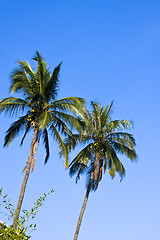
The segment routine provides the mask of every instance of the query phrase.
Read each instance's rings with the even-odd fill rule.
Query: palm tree
[[[65,166],[68,167],[68,151],[64,144],[61,134],[72,136],[72,128],[80,131],[82,124],[77,116],[78,112],[83,111],[84,105],[84,101],[82,98],[70,97],[57,100],[57,96],[59,88],[59,75],[61,63],[55,68],[52,74],[50,72],[45,62],[37,50],[35,57],[33,58],[37,63],[37,68],[33,71],[29,63],[25,61],[18,61],[18,67],[11,74],[11,81],[10,90],[11,94],[16,93],[20,94],[24,98],[10,97],[6,98],[0,101],[0,113],[4,111],[10,116],[20,114],[22,114],[17,121],[13,122],[9,129],[7,130],[4,142],[4,146],[9,146],[10,142],[22,131],[24,132],[21,142],[21,146],[27,134],[31,129],[34,133],[31,145],[30,153],[25,169],[24,167],[25,174],[16,210],[13,226],[16,227],[20,212],[29,175],[30,171],[34,170],[36,149],[41,138],[43,142],[46,152],[45,163],[47,163],[49,156],[49,134],[55,138],[58,143],[61,150],[61,155],[65,157]]]
[[[111,116],[113,104],[113,101],[109,107],[109,105],[103,108],[100,104],[91,101],[91,106],[92,110],[91,112],[87,111],[87,112],[83,118],[86,127],[82,134],[75,134],[66,138],[65,144],[68,150],[70,151],[75,148],[79,144],[85,144],[85,146],[72,161],[69,166],[69,172],[70,176],[77,174],[76,179],[76,183],[80,178],[80,174],[86,173],[87,177],[86,184],[86,188],[87,190],[79,217],[76,230],[74,237],[74,240],[77,240],[82,219],[85,210],[89,195],[91,191],[95,191],[98,187],[99,183],[102,178],[102,174],[108,170],[112,178],[114,178],[116,172],[118,173],[121,179],[125,176],[125,169],[117,154],[121,154],[124,155],[132,161],[135,161],[137,157],[135,150],[135,141],[132,135],[126,132],[123,132],[123,130],[132,127],[131,122],[126,120],[111,120]]]

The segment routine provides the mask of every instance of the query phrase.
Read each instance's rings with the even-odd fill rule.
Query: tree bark
[[[15,213],[14,219],[13,222],[13,228],[17,228],[19,216],[20,215],[20,211],[21,209],[24,196],[26,187],[28,180],[31,168],[31,166],[33,162],[34,160],[35,162],[35,157],[36,149],[38,141],[38,128],[35,128],[34,131],[34,135],[31,146],[30,155],[28,159],[26,169],[24,178],[21,188],[21,190],[17,206]]]
[[[93,171],[91,174],[90,180],[86,193],[83,203],[80,214],[79,216],[77,225],[76,230],[74,237],[74,240],[77,240],[81,224],[83,215],[85,210],[88,199],[90,193],[92,180],[93,178]]]

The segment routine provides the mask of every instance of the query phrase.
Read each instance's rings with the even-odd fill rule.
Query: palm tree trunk
[[[81,224],[83,215],[85,210],[88,199],[90,193],[92,180],[93,178],[93,171],[91,174],[90,180],[86,193],[83,203],[80,214],[79,216],[77,225],[76,230],[74,237],[74,240],[77,240]]]
[[[34,135],[31,146],[30,155],[28,159],[27,164],[26,170],[23,182],[21,188],[21,190],[17,206],[15,213],[14,219],[13,222],[13,228],[17,228],[19,216],[23,200],[25,192],[26,187],[28,180],[31,168],[32,162],[34,161],[35,157],[36,149],[38,141],[38,128],[35,128],[34,131]]]

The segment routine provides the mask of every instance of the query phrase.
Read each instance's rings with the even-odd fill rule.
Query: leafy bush
[[[3,240],[27,240],[31,238],[30,234],[36,229],[36,224],[32,223],[30,224],[29,222],[33,220],[38,212],[39,207],[42,206],[46,198],[49,194],[54,192],[55,191],[51,190],[52,191],[47,194],[44,193],[43,196],[38,198],[34,205],[29,211],[27,210],[22,210],[22,214],[17,222],[18,227],[15,229],[11,224],[10,226],[5,223],[7,222],[1,222],[0,220],[0,239]],[[0,190],[0,205],[5,211],[6,212],[2,214],[8,219],[6,220],[14,222],[13,221],[15,213],[15,209],[13,205],[10,203],[10,199],[8,199],[8,195],[3,195],[2,191],[2,187]],[[28,226],[27,224],[28,222]]]

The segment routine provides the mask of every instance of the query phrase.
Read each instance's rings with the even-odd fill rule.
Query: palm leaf
[[[78,115],[83,117],[83,113],[85,112],[84,103],[85,103],[84,99],[75,97],[67,97],[69,98],[65,98],[55,101],[51,106],[51,107],[53,110],[68,111],[72,112],[73,114]]]
[[[60,69],[62,62],[54,69],[52,76],[51,74],[51,76],[49,80],[46,84],[44,88],[45,95],[46,99],[55,100],[57,96],[59,88],[59,75]]]
[[[85,126],[84,121],[83,121],[79,118],[66,113],[61,111],[53,111],[53,114],[57,116],[58,118],[62,120],[69,125],[71,129],[77,130],[78,132],[82,132]]]
[[[7,131],[6,134],[4,141],[4,147],[6,146],[8,147],[11,141],[18,135],[20,131],[26,129],[26,127],[28,124],[27,120],[28,116],[28,113],[27,115],[20,117],[19,120],[15,121]]]
[[[21,70],[30,76],[32,80],[34,79],[35,81],[35,77],[34,72],[31,67],[29,63],[29,62],[21,60],[22,61],[18,61],[18,64]]]
[[[135,150],[132,149],[128,147],[117,142],[113,142],[112,145],[114,148],[118,153],[126,155],[131,161],[136,161],[137,157],[137,155],[135,151]]]
[[[31,126],[29,122],[25,127],[25,132],[22,138],[20,145],[23,145],[24,140],[27,134],[31,128]]]
[[[45,164],[46,164],[49,158],[49,142],[47,129],[45,129],[47,128],[43,129],[43,136],[42,134],[44,144],[46,151]]]
[[[73,136],[72,132],[68,127],[61,119],[57,117],[53,114],[53,116],[51,113],[52,118],[52,122],[58,130],[60,132],[65,135],[68,135]]]
[[[109,135],[108,134],[108,139],[110,139],[114,141],[118,141],[118,142],[122,140],[120,139],[124,139],[126,141],[125,145],[128,144],[126,145],[130,145],[129,146],[134,148],[136,145],[135,139],[134,139],[133,135],[125,132],[115,132],[113,133]]]
[[[54,138],[56,138],[57,143],[59,144],[61,156],[64,156],[66,159],[65,163],[65,167],[68,167],[69,163],[68,151],[67,148],[66,148],[64,143],[57,129],[54,125],[55,124],[51,124],[49,128],[49,130]]]
[[[69,174],[71,177],[75,175],[76,174],[77,174],[76,178],[76,182],[80,179],[80,175],[85,173],[85,172],[88,168],[90,161],[91,156],[90,147],[93,144],[90,144],[88,145],[81,151],[80,152],[73,160],[69,165]]]
[[[28,102],[22,99],[13,97],[8,97],[10,98],[6,98],[0,101],[0,112],[1,114],[4,110],[5,113],[10,115],[11,117],[14,113],[15,115],[18,114],[20,112],[22,112],[27,109],[28,106],[27,105]]]
[[[32,96],[34,94],[33,87],[33,86],[26,72],[22,67],[22,70],[20,66],[20,69],[18,68],[13,71],[10,77],[11,77],[11,80],[10,91],[12,94],[16,92],[21,92],[26,96]]]

